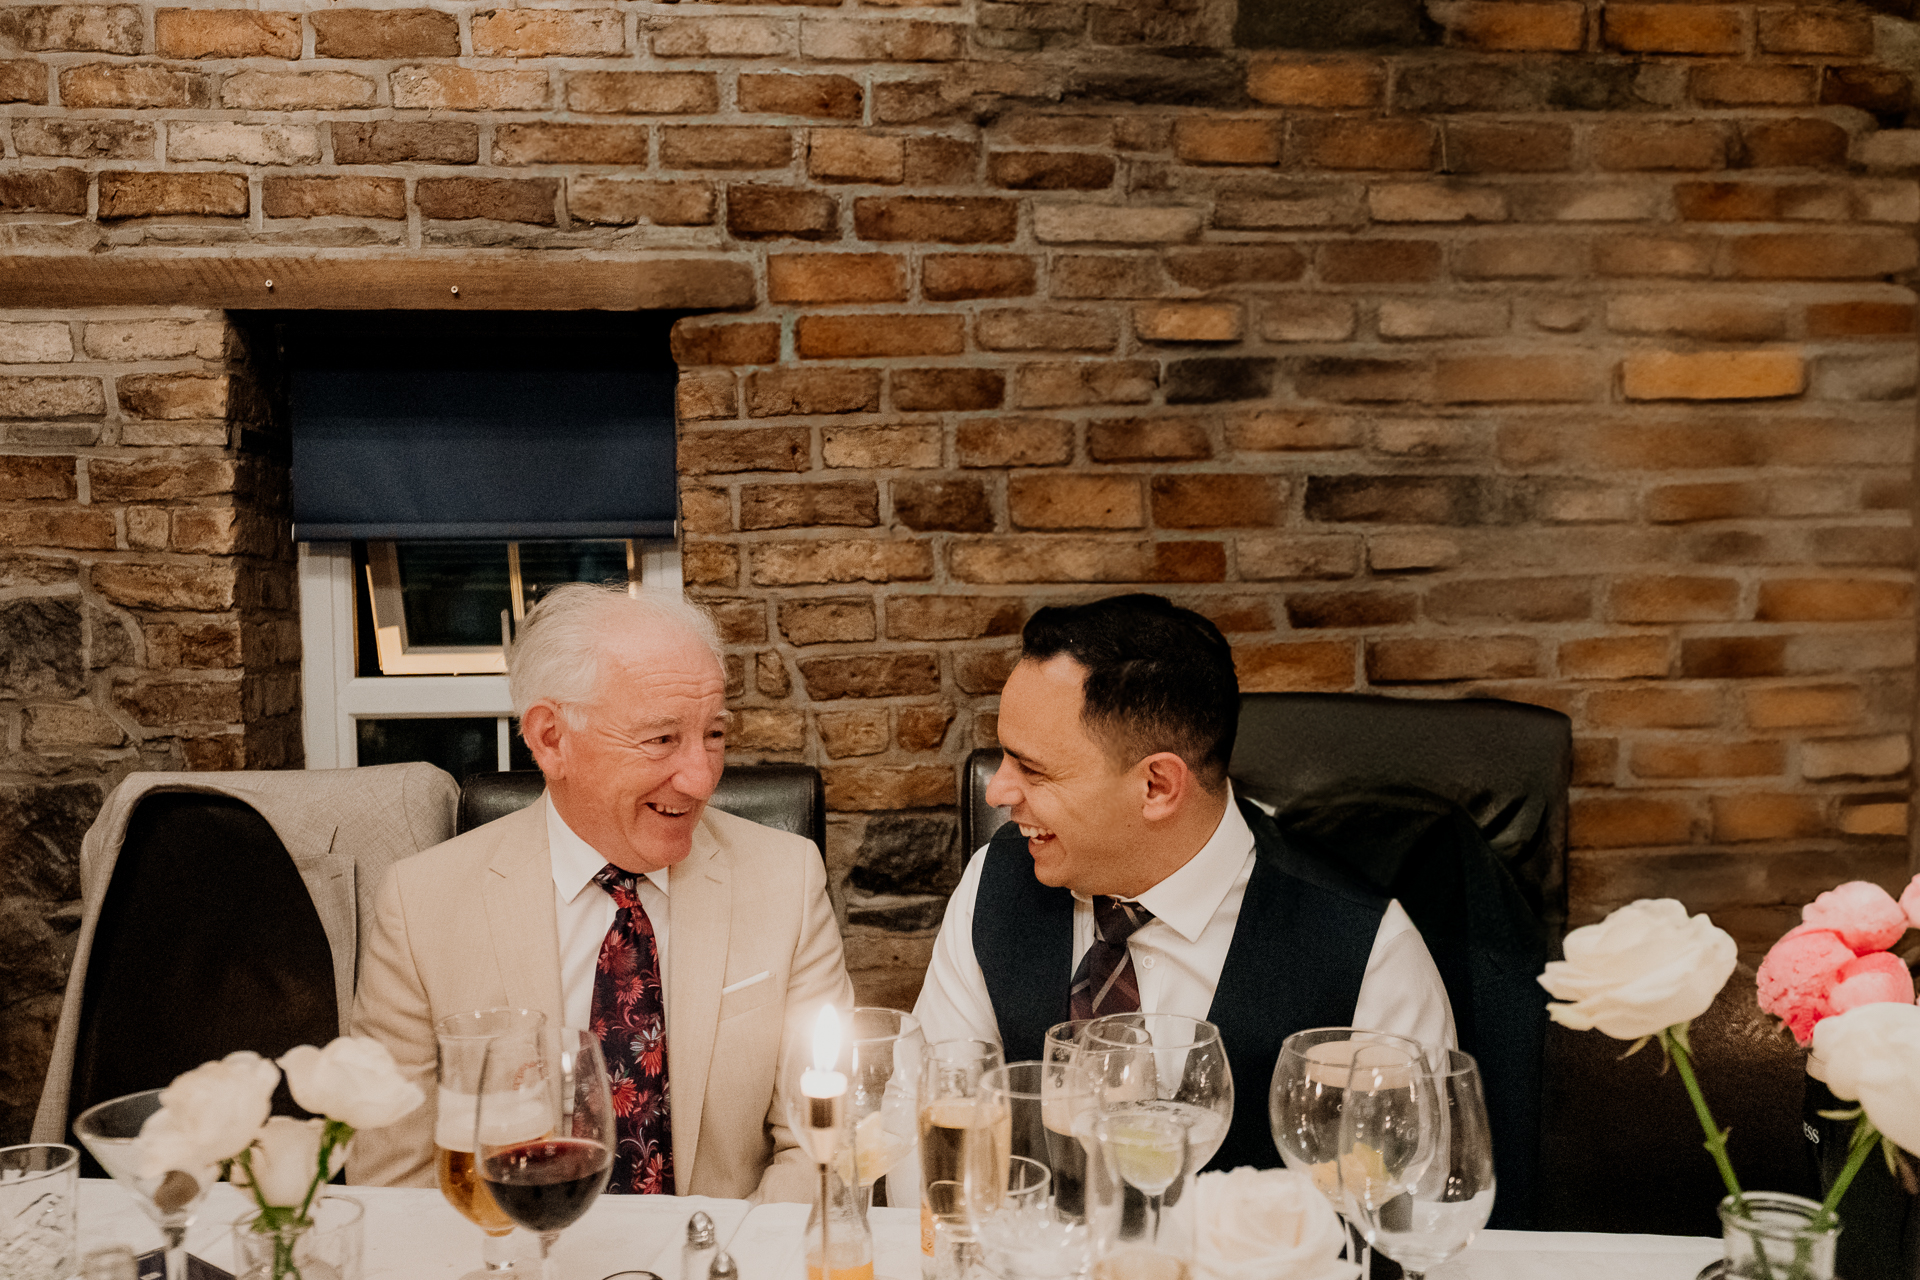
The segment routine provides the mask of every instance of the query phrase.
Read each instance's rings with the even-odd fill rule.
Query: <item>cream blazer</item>
[[[412,763],[351,769],[178,773],[142,772],[126,776],[109,796],[83,840],[81,854],[83,913],[76,957],[69,976],[50,1066],[32,1132],[34,1142],[65,1142],[68,1100],[88,961],[103,902],[131,816],[140,801],[154,792],[195,792],[235,797],[259,811],[286,847],[309,892],[332,952],[341,1034],[346,1032],[352,1006],[361,927],[371,916],[375,889],[395,861],[447,839],[454,831],[459,789],[452,777],[432,764]]]
[[[786,1123],[787,1059],[810,1039],[811,1015],[826,1002],[849,1008],[854,1000],[820,854],[811,841],[709,808],[695,831],[691,854],[670,870],[669,982],[666,1007],[675,1181],[678,1193],[769,1200],[808,1200],[813,1174]],[[349,1163],[349,1182],[434,1186],[436,1020],[451,1014],[499,1005],[538,1009],[556,1030],[564,1017],[545,797],[535,803],[395,865],[381,889],[363,948],[353,1030],[380,1039],[428,1096],[428,1105],[392,1127],[356,1135]]]

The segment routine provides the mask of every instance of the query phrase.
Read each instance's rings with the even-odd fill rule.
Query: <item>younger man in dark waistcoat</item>
[[[997,732],[1006,755],[985,796],[1013,816],[969,866],[949,906],[916,1010],[929,1042],[962,1038],[998,1040],[1009,1061],[1038,1058],[1047,1027],[1070,1018],[1139,1010],[1207,1018],[1220,1028],[1237,1089],[1234,1121],[1210,1168],[1279,1165],[1267,1118],[1267,1089],[1282,1040],[1297,1029],[1355,1024],[1452,1044],[1453,1020],[1439,973],[1406,913],[1351,874],[1290,848],[1265,812],[1234,795],[1226,774],[1237,726],[1239,693],[1229,645],[1207,619],[1157,596],[1135,594],[1036,611],[1022,634],[1022,656],[1002,691]]]

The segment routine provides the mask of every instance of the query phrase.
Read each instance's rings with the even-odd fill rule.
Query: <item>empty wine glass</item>
[[[1424,1047],[1407,1037],[1348,1027],[1306,1029],[1286,1038],[1276,1063],[1269,1094],[1269,1116],[1273,1139],[1286,1166],[1307,1174],[1357,1233],[1358,1225],[1343,1200],[1336,1156],[1341,1139],[1340,1121],[1350,1073],[1355,1063],[1410,1067],[1421,1060]],[[1365,1276],[1368,1262],[1366,1245],[1358,1238],[1352,1244]]]
[[[539,1235],[544,1280],[555,1280],[557,1273],[549,1252],[562,1231],[586,1213],[607,1184],[612,1167],[616,1133],[606,1068],[597,1037],[590,1031],[570,1028],[561,1032],[556,1045],[551,1037],[502,1036],[489,1041],[480,1077],[474,1145],[480,1159],[481,1175],[495,1203],[514,1223]]]
[[[185,1237],[206,1194],[218,1176],[218,1169],[174,1170],[144,1179],[137,1174],[138,1156],[135,1145],[145,1121],[160,1109],[163,1089],[151,1089],[100,1102],[82,1112],[74,1121],[74,1132],[115,1181],[128,1191],[161,1229],[165,1238],[165,1280],[184,1280],[186,1273]]]
[[[1174,1116],[1187,1126],[1196,1170],[1204,1168],[1223,1144],[1232,1119],[1235,1096],[1231,1070],[1218,1029],[1210,1022],[1182,1015],[1129,1013],[1093,1019],[1083,1032],[1083,1053],[1133,1048],[1151,1050],[1153,1094],[1136,1099],[1137,1109],[1155,1110]]]
[[[1436,1050],[1411,1080],[1394,1068],[1354,1072],[1341,1118],[1341,1173],[1344,1195],[1371,1246],[1400,1264],[1409,1280],[1416,1280],[1466,1248],[1489,1218],[1495,1193],[1490,1134],[1479,1070],[1472,1056],[1456,1050]]]
[[[483,1231],[483,1270],[470,1274],[465,1280],[485,1280],[486,1275],[511,1270],[513,1262],[508,1241],[515,1224],[492,1200],[479,1171],[475,1149],[475,1117],[481,1074],[489,1044],[498,1036],[520,1036],[534,1042],[544,1035],[545,1014],[529,1009],[493,1008],[450,1015],[436,1023],[438,1092],[435,1144],[438,1181],[446,1201]]]

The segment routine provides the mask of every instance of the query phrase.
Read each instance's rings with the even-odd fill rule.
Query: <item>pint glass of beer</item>
[[[515,1226],[495,1204],[476,1166],[475,1127],[482,1066],[489,1043],[499,1036],[519,1037],[535,1044],[545,1034],[543,1013],[525,1009],[493,1008],[452,1015],[436,1023],[438,1046],[438,1107],[436,1125],[436,1162],[439,1184],[449,1204],[484,1231],[483,1269],[462,1279],[475,1280],[511,1272],[514,1260],[507,1239]]]

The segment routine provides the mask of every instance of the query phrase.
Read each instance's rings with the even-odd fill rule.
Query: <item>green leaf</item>
[[[1667,1033],[1689,1057],[1693,1056],[1689,1038],[1690,1022],[1682,1022],[1667,1029]]]
[[[1655,1037],[1651,1036],[1642,1036],[1633,1042],[1631,1046],[1624,1051],[1617,1060],[1623,1061],[1637,1053],[1649,1043]]]
[[[1837,1121],[1853,1120],[1864,1114],[1864,1109],[1858,1105],[1849,1110],[1822,1110],[1817,1112],[1821,1117]]]

